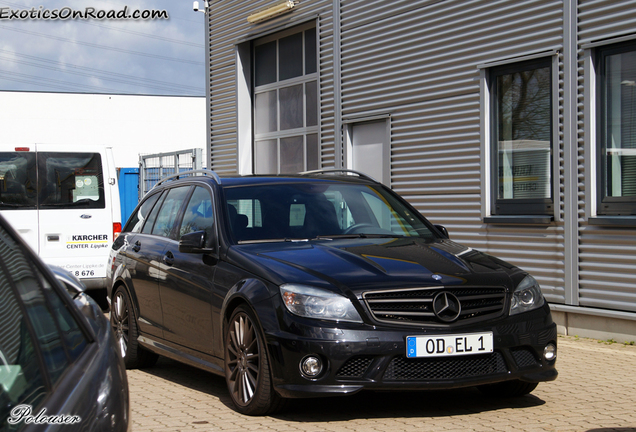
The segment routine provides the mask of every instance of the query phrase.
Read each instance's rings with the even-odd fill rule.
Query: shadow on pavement
[[[526,408],[540,406],[546,403],[541,399],[532,395],[517,398],[501,399],[487,397],[474,388],[452,390],[396,392],[363,392],[352,396],[290,400],[284,410],[272,417],[283,420],[297,422],[321,422],[344,421],[363,418],[434,417],[459,416],[511,408]],[[145,370],[144,372],[217,398],[230,409],[234,409],[227,391],[224,377],[210,373],[161,357],[156,366]],[[634,429],[624,429],[619,432],[636,432]],[[602,430],[608,432],[613,429]]]
[[[587,432],[636,432],[636,427],[628,428],[622,427],[619,427],[615,428],[597,428],[588,430]]]

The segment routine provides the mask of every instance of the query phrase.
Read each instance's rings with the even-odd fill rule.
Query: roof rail
[[[204,169],[198,170],[192,170],[180,172],[176,174],[166,177],[158,181],[153,187],[153,188],[158,186],[163,183],[169,180],[178,180],[181,176],[188,175],[202,174],[208,176],[212,177],[219,186],[221,183],[221,179],[216,172],[212,170]]]
[[[365,179],[378,183],[378,181],[372,177],[368,175],[361,172],[349,169],[324,169],[320,170],[316,170],[300,172],[299,175],[318,174],[331,174],[340,173],[349,174],[353,174]]]

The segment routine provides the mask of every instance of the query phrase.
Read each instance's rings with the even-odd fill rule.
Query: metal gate
[[[139,166],[140,164],[139,177],[139,197],[140,199],[160,180],[165,177],[185,171],[202,169],[203,150],[200,148],[146,155],[140,155]]]

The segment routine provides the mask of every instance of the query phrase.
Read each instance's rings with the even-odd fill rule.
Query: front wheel
[[[518,380],[511,380],[498,383],[478,386],[478,389],[485,394],[492,397],[499,397],[503,398],[524,396],[532,392],[538,385],[538,383],[526,382]]]
[[[258,324],[251,311],[246,306],[239,306],[233,313],[225,330],[225,372],[227,387],[237,411],[249,415],[263,415],[270,414],[281,409],[284,401],[273,389],[270,370],[264,343]]]
[[[126,368],[130,369],[137,368],[149,367],[155,364],[159,355],[146,350],[138,344],[138,330],[136,321],[132,312],[132,304],[129,296],[124,286],[118,287],[113,296],[112,307],[110,314],[110,320],[113,331],[115,335],[117,346],[124,361]]]

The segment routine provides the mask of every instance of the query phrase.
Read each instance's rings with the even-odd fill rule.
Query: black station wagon
[[[445,228],[433,225],[390,189],[360,173],[346,170],[329,170],[291,175],[220,178],[212,171],[184,173],[162,181],[145,196],[114,243],[109,264],[109,294],[112,324],[127,368],[151,366],[159,354],[224,376],[236,410],[245,414],[261,415],[280,410],[286,398],[345,395],[367,389],[404,391],[475,386],[487,394],[510,397],[529,393],[541,382],[556,379],[557,330],[537,281],[525,271],[491,256],[451,241]]]

